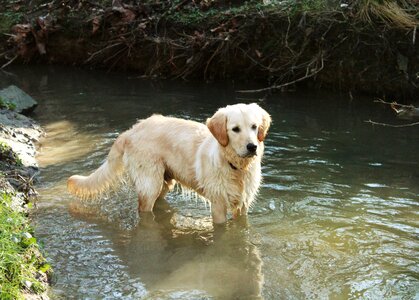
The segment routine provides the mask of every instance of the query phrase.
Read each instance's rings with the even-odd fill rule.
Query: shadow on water
[[[142,215],[136,228],[123,236],[120,241],[115,243],[115,251],[122,260],[129,262],[127,266],[131,277],[139,277],[149,290],[151,296],[155,297],[164,291],[204,291],[213,297],[223,299],[237,299],[248,298],[257,299],[261,297],[261,288],[263,280],[262,269],[262,263],[258,247],[252,244],[249,235],[250,233],[245,223],[232,223],[212,229],[205,228],[205,226],[189,223],[186,230],[184,217],[180,216],[183,220],[179,221],[179,215],[172,210],[168,204],[159,203],[154,215],[150,214]]]
[[[273,95],[261,104],[272,114],[273,124],[267,139],[263,170],[264,180],[258,200],[248,216],[249,225],[230,222],[223,228],[212,228],[208,206],[193,196],[179,192],[169,194],[164,202],[159,203],[153,215],[138,215],[135,193],[125,185],[119,193],[106,195],[90,203],[80,206],[66,193],[65,180],[72,174],[86,174],[100,165],[115,138],[138,120],[156,112],[204,122],[218,107],[239,101],[232,85],[210,85],[191,83],[144,81],[122,74],[108,74],[61,68],[16,68],[17,78],[5,80],[17,84],[40,101],[34,116],[46,128],[47,136],[40,143],[41,186],[38,207],[34,214],[37,236],[43,243],[55,272],[53,291],[55,298],[160,299],[340,299],[355,298],[378,299],[413,299],[419,297],[419,201],[419,141],[417,128],[390,129],[370,126],[365,120],[394,123],[394,116],[386,107],[378,106],[367,99],[353,99],[337,94],[316,94],[309,92]]]

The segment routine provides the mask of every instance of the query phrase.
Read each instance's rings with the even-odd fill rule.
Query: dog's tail
[[[123,157],[126,140],[125,134],[121,134],[117,139],[112,146],[105,162],[96,170],[88,176],[72,175],[67,182],[67,188],[70,193],[84,199],[92,198],[114,186],[120,178],[124,170]]]

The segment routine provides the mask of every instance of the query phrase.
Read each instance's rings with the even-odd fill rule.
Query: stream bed
[[[45,129],[48,135],[40,142],[38,160],[41,167],[38,188],[39,196],[33,216],[36,233],[54,270],[51,299],[358,299],[419,299],[419,127],[395,128],[373,126],[365,121],[370,119],[388,123],[396,121],[390,109],[369,100],[335,93],[303,92],[276,94],[259,103],[272,115],[273,123],[267,139],[263,168],[264,181],[257,200],[246,221],[238,222],[229,221],[224,228],[213,228],[208,205],[193,194],[177,190],[156,205],[154,215],[139,216],[136,207],[136,194],[126,185],[117,193],[111,193],[84,206],[66,192],[66,179],[73,174],[87,174],[101,164],[115,138],[139,119],[158,113],[204,122],[219,107],[239,102],[257,101],[235,93],[241,85],[145,80],[130,74],[107,73],[66,68],[16,67],[11,70],[16,77],[4,79],[19,85],[40,103],[33,116]]]

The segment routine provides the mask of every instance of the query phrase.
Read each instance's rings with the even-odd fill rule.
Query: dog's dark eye
[[[233,127],[232,130],[237,133],[240,132],[240,128],[237,126],[235,127]]]
[[[254,130],[258,129],[257,128],[256,124],[253,124],[251,128]]]

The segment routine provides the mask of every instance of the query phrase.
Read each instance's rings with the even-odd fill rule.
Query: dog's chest
[[[252,197],[257,189],[258,184],[255,180],[254,175],[248,170],[231,169],[226,170],[221,174],[219,174],[213,178],[206,177],[205,189],[205,195],[208,199],[213,200],[220,198],[224,199],[229,205],[233,207],[243,203],[247,203],[253,201],[248,197]]]

